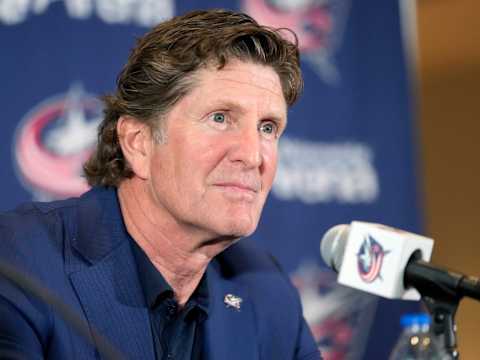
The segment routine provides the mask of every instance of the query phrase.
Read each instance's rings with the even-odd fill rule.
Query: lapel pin
[[[239,297],[232,294],[226,294],[224,298],[224,302],[227,308],[229,308],[231,307],[237,310],[238,311],[240,311],[241,303],[243,300],[243,299]]]

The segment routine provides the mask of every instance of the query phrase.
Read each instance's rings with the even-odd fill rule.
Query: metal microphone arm
[[[437,335],[443,335],[445,347],[447,353],[451,359],[459,359],[459,353],[457,348],[456,333],[455,315],[460,302],[464,296],[480,300],[480,281],[479,279],[436,267],[427,262],[421,260],[421,254],[414,253],[405,270],[404,277],[404,281],[405,287],[414,287],[422,295],[422,299],[432,316],[432,326],[433,332]]]

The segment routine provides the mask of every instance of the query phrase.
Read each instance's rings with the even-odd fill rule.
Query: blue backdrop
[[[335,285],[335,276],[324,267],[319,255],[319,241],[323,233],[333,225],[357,220],[378,222],[416,232],[420,225],[415,172],[415,149],[409,78],[402,39],[398,2],[381,0],[360,1],[346,0],[309,1],[267,0],[211,1],[137,0],[0,0],[0,54],[2,129],[0,133],[1,197],[0,210],[11,208],[20,202],[32,199],[45,200],[76,195],[87,189],[81,175],[81,165],[91,151],[102,110],[96,96],[113,91],[116,77],[137,37],[158,22],[192,9],[219,7],[244,10],[265,25],[291,27],[299,36],[305,82],[304,96],[289,112],[289,126],[280,146],[280,160],[277,178],[259,228],[254,237],[277,257],[300,290],[306,317],[327,360],[342,359],[386,359],[399,331],[398,320],[400,314],[417,307],[416,303],[383,300]]]

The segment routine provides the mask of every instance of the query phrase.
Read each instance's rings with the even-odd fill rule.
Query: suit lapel
[[[247,289],[235,282],[223,276],[217,263],[212,263],[209,267],[207,271],[210,295],[210,306],[208,320],[206,321],[205,336],[204,342],[206,359],[213,360],[222,360],[227,359],[232,360],[259,359],[259,350],[256,337],[255,317],[253,305],[249,298]],[[225,296],[229,294],[242,299],[239,310],[232,306],[227,306],[225,300]]]
[[[94,328],[109,341],[123,354],[129,359],[155,359],[148,312],[139,282],[135,262],[132,254],[128,236],[124,228],[119,207],[114,190],[106,190],[96,189],[80,199],[78,209],[78,229],[77,236],[73,241],[72,246],[90,266],[69,264],[72,271],[70,279],[81,303],[90,325]]]

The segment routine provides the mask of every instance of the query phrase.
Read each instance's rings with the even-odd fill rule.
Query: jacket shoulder
[[[70,225],[68,219],[73,218],[73,213],[76,202],[76,199],[67,199],[69,200],[57,201],[49,203],[32,202],[23,204],[13,210],[0,213],[0,239],[1,245],[0,255],[11,247],[17,248],[17,252],[23,248],[32,252],[37,246],[43,248],[48,247],[49,240],[56,240],[69,229],[64,229],[65,226]]]
[[[33,202],[24,204],[11,211],[0,213],[0,262],[13,266],[20,271],[41,281],[49,283],[63,274],[65,241],[74,234],[75,222],[75,199],[49,203],[37,203]]]

